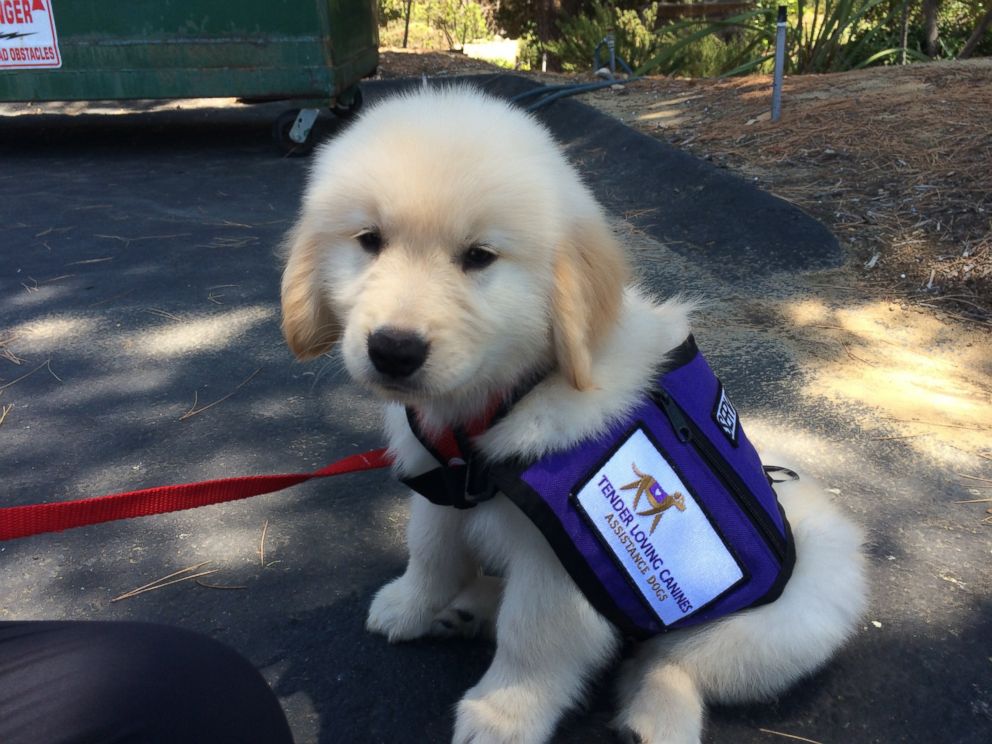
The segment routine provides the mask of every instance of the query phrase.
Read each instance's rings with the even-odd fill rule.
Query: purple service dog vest
[[[758,456],[742,430],[737,413],[691,336],[668,356],[670,366],[630,415],[601,435],[532,462],[483,463],[470,454],[467,464],[439,468],[403,481],[435,503],[469,508],[501,491],[528,515],[552,546],[561,563],[592,605],[626,634],[640,638],[704,622],[777,599],[790,575],[796,558],[790,529]],[[437,456],[410,413],[408,417],[416,436]],[[455,432],[464,453],[468,438]]]

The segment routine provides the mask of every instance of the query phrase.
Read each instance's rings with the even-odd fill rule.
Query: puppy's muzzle
[[[410,376],[424,364],[429,352],[429,342],[416,333],[387,327],[375,331],[368,337],[368,355],[375,369],[382,374],[394,378],[404,378]]]

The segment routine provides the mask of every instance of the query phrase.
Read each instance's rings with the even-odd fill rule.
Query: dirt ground
[[[992,58],[965,62],[883,68],[846,73],[788,78],[784,86],[782,119],[777,124],[769,121],[771,79],[761,76],[723,80],[651,79],[635,82],[623,90],[590,95],[590,103],[621,118],[631,126],[754,180],[759,186],[803,208],[828,225],[849,250],[850,266],[868,286],[920,303],[935,303],[978,321],[992,319]]]

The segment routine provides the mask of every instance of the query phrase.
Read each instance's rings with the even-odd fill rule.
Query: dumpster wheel
[[[272,136],[277,145],[289,156],[303,156],[308,154],[314,149],[316,142],[312,127],[315,116],[308,121],[306,115],[308,111],[316,111],[312,109],[290,109],[279,115],[273,123]],[[297,122],[301,115],[305,117],[301,124],[301,128],[297,131],[302,131],[305,137],[302,142],[295,141],[292,136],[293,129],[297,126]]]
[[[351,118],[359,112],[362,107],[363,102],[363,98],[361,90],[358,86],[354,86],[346,90],[336,99],[331,109],[332,113],[342,120],[346,120]]]

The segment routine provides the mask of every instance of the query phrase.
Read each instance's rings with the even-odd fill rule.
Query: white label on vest
[[[693,496],[666,459],[640,428],[632,433],[577,494],[577,499],[588,519],[657,616],[667,625],[683,619],[719,596],[743,578],[742,570]]]

